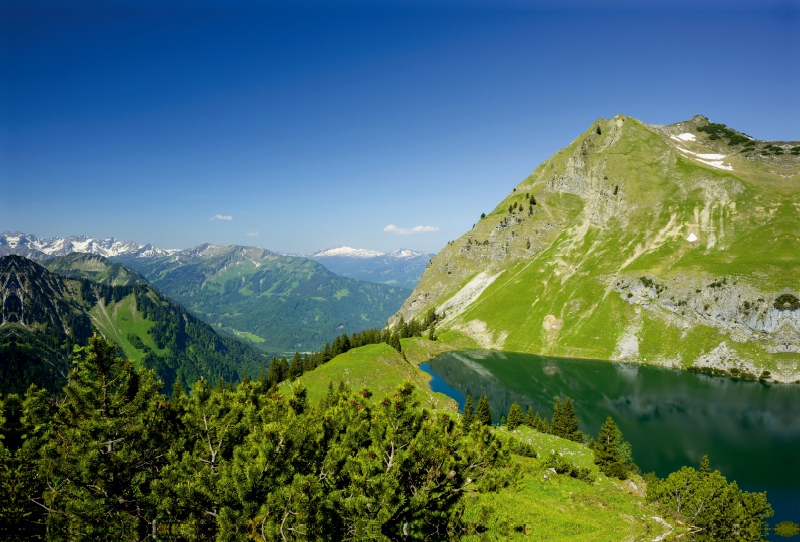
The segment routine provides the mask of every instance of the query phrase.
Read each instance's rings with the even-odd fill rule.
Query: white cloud
[[[383,231],[400,235],[404,235],[439,232],[440,228],[433,226],[426,226],[420,225],[410,228],[400,228],[392,224],[390,224],[383,229]]]
[[[251,237],[255,237],[259,235],[259,232],[257,231],[251,231],[253,232],[248,232],[244,235]]]
[[[216,214],[209,219],[212,220],[221,220],[230,221],[234,218],[230,215],[224,215]]]

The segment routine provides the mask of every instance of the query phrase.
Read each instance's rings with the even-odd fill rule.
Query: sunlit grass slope
[[[312,403],[317,403],[326,396],[330,381],[336,386],[342,381],[353,390],[359,390],[366,387],[373,393],[373,399],[378,400],[393,392],[400,383],[408,380],[414,384],[421,401],[426,407],[449,410],[458,410],[455,401],[442,394],[430,391],[429,382],[430,376],[385,343],[355,348],[310,372],[303,375],[299,380],[308,390],[309,398]],[[294,383],[284,383],[282,390],[287,393]]]
[[[399,313],[407,320],[432,308],[448,315],[437,330],[442,340],[450,344],[557,356],[647,362],[679,367],[702,366],[728,370],[739,367],[757,375],[768,369],[775,380],[792,381],[800,378],[800,314],[792,303],[778,303],[780,295],[800,298],[800,208],[796,202],[800,177],[800,153],[790,152],[793,143],[772,146],[740,136],[733,145],[702,130],[710,124],[702,117],[667,127],[647,125],[621,114],[613,119],[599,119],[571,144],[548,159],[470,230],[438,253]]]
[[[594,464],[592,452],[584,445],[534,431],[526,427],[521,427],[512,432],[515,438],[528,442],[538,451],[540,458],[534,459],[512,455],[512,460],[521,471],[521,476],[508,486],[496,492],[477,493],[468,498],[464,520],[478,522],[486,509],[492,512],[486,524],[487,531],[478,535],[464,537],[463,540],[528,540],[569,541],[620,541],[651,540],[668,530],[651,518],[658,515],[656,510],[644,500],[645,481],[635,475],[630,483],[603,476]],[[590,468],[595,480],[592,484],[564,475],[554,474],[543,466],[541,458],[553,452],[561,454],[576,466]],[[504,428],[496,430],[502,438],[510,433]],[[677,528],[672,536],[680,534]]]
[[[512,455],[506,474],[511,483],[497,491],[472,494],[465,499],[464,519],[468,523],[481,524],[481,533],[461,537],[465,540],[530,540],[569,541],[620,541],[651,540],[667,530],[651,518],[658,513],[644,499],[644,481],[635,475],[631,484],[603,476],[594,464],[592,452],[584,445],[534,431],[526,426],[510,432],[503,428],[494,429],[503,441],[511,436],[532,445],[541,458],[555,450],[577,466],[590,468],[595,482],[590,483],[547,471],[541,460]],[[336,387],[341,380],[353,389],[368,388],[373,394],[373,400],[380,400],[407,379],[413,382],[420,400],[426,407],[453,412],[456,408],[455,402],[441,394],[430,392],[429,375],[417,369],[416,365],[453,346],[416,337],[401,341],[408,361],[386,344],[370,345],[354,349],[302,376],[299,380],[307,387],[311,404],[318,404],[326,395],[331,381]],[[288,394],[294,383],[285,383],[280,390]]]

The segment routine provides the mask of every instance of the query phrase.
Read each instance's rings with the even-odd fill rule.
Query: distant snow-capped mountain
[[[312,259],[317,258],[339,257],[360,258],[372,258],[386,255],[386,253],[367,249],[360,249],[343,246],[317,251],[307,256]]]
[[[5,232],[0,235],[0,256],[15,254],[32,259],[45,259],[77,252],[95,254],[110,258],[115,257],[150,259],[173,254],[178,249],[161,249],[148,244],[143,245],[130,241],[119,241],[115,238],[101,239],[83,236],[55,237],[49,239],[39,238],[34,235],[18,232]]]
[[[418,282],[433,255],[407,249],[400,249],[390,252],[384,252],[342,246],[299,255],[316,261],[335,273],[348,277],[373,282],[392,284],[409,288],[413,288]]]

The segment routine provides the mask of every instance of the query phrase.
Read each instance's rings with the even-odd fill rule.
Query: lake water
[[[507,414],[511,403],[518,402],[526,412],[528,404],[550,419],[555,398],[571,397],[583,431],[596,436],[602,423],[609,414],[613,417],[632,446],[635,461],[644,472],[654,471],[663,477],[685,465],[698,467],[703,454],[709,455],[711,466],[749,491],[765,491],[775,511],[772,523],[788,520],[800,523],[800,385],[784,385],[738,380],[642,365],[613,363],[605,361],[550,358],[526,354],[478,350],[443,354],[420,367],[433,375],[431,387],[456,399],[462,409],[466,394],[472,395],[475,404],[483,394],[488,397],[495,421]]]

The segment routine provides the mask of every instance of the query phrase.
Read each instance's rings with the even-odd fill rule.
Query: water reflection
[[[523,354],[500,353],[482,350],[443,354],[425,365],[448,386],[458,391],[461,406],[466,395],[487,396],[496,422],[516,401],[526,410],[528,406],[550,418],[555,397],[571,397],[584,431],[595,435],[606,416],[611,414],[633,446],[635,460],[644,471],[654,471],[662,477],[684,465],[698,465],[702,454],[709,454],[713,466],[748,490],[766,491],[778,517],[800,521],[800,462],[796,459],[800,448],[800,385],[773,385],[711,376],[655,367],[586,360],[556,359]]]

